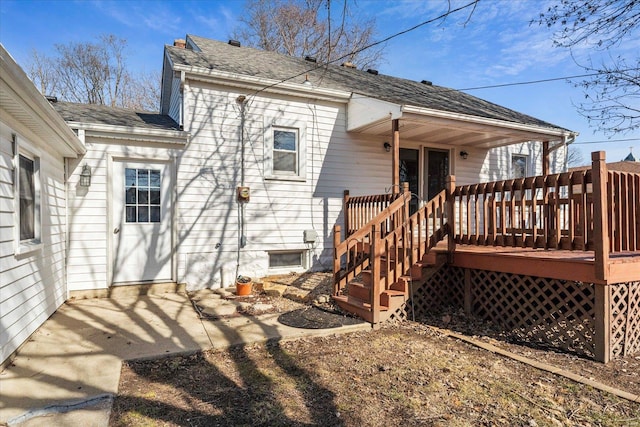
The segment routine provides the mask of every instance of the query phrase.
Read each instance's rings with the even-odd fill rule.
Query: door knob
[[[115,227],[117,228],[114,228],[113,232],[114,234],[118,234],[120,230],[119,227]]]

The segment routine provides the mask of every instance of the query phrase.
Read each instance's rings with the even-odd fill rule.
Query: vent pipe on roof
[[[341,64],[342,67],[354,69],[356,68],[356,65],[351,62],[346,62]]]
[[[51,103],[57,103],[58,101],[57,97],[55,96],[50,95],[46,95],[45,97],[47,101],[49,101]]]
[[[304,59],[309,62],[315,63],[317,62],[317,58],[312,56],[307,55]]]
[[[236,47],[241,47],[241,45],[240,41],[231,39],[228,42],[229,45]]]
[[[421,83],[427,85],[431,86],[432,84],[432,82],[427,80],[422,80]]]
[[[378,70],[372,69],[367,69],[367,73],[369,73],[373,75],[377,75],[379,74]]]
[[[182,48],[182,49],[186,48],[186,41],[183,39],[175,39],[173,45],[175,47]]]

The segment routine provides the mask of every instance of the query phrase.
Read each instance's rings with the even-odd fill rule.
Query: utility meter
[[[237,189],[237,193],[238,201],[241,202],[248,202],[250,199],[250,187],[240,186]]]

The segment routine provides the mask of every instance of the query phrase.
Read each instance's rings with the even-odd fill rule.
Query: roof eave
[[[69,121],[68,124],[71,128],[84,130],[86,136],[90,136],[111,139],[139,141],[169,144],[178,144],[183,145],[188,142],[189,133],[185,131],[146,128],[131,126],[122,126],[90,123],[73,121]]]
[[[57,149],[65,157],[75,157],[86,152],[85,146],[75,133],[69,128],[62,117],[58,114],[50,103],[36,88],[26,74],[0,43],[0,74],[3,84],[1,90],[11,98],[21,102],[30,110],[31,114],[43,122],[53,133],[56,141],[50,141],[52,148]]]
[[[561,128],[544,127],[530,124],[526,124],[509,121],[470,115],[407,105],[402,105],[401,109],[403,117],[410,114],[425,117],[456,121],[465,123],[498,128],[508,129],[539,136],[540,140],[559,141],[563,141],[577,135],[577,133]]]
[[[196,80],[253,91],[286,95],[342,103],[347,103],[351,96],[351,92],[305,85],[260,77],[250,76],[242,74],[232,73],[179,64],[174,64],[174,71],[183,71],[187,74],[186,79]]]

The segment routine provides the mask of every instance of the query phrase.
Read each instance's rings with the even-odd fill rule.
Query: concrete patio
[[[107,426],[112,397],[117,393],[122,361],[131,359],[149,358],[274,339],[294,339],[299,337],[324,335],[370,329],[367,323],[328,329],[303,329],[286,326],[278,322],[279,313],[253,317],[245,316],[232,317],[214,321],[200,319],[185,293],[165,293],[161,294],[111,299],[107,298],[72,300],[61,307],[31,338],[22,348],[11,365],[0,374],[0,424],[32,426],[43,425],[64,425]]]

